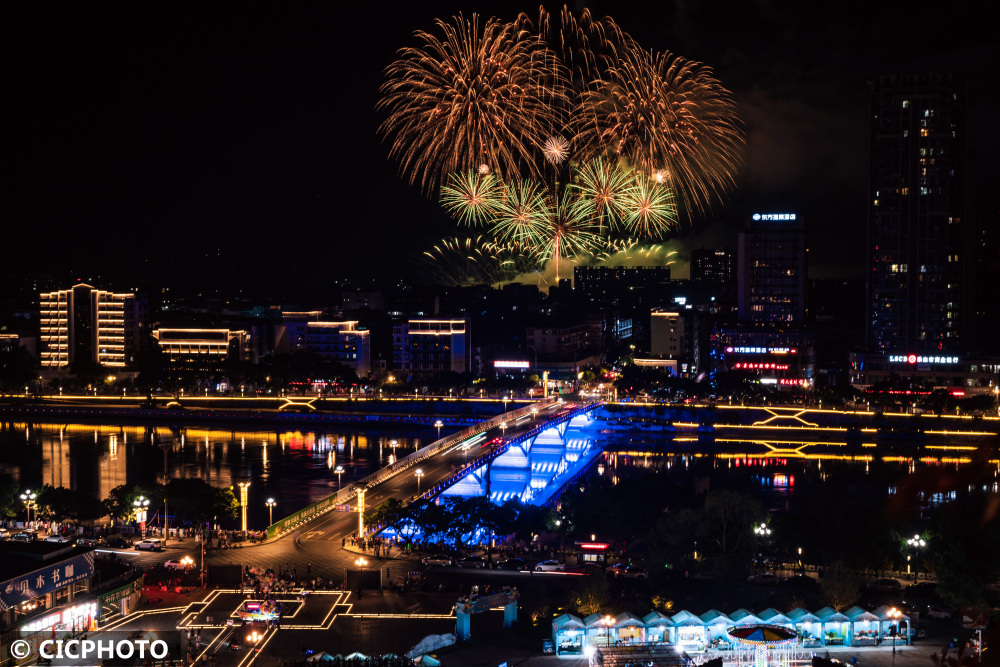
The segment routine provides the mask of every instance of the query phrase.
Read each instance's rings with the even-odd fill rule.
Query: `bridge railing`
[[[503,422],[522,417],[529,414],[540,405],[547,405],[558,399],[552,397],[496,416],[456,433],[441,439],[396,461],[392,465],[381,468],[376,472],[341,489],[337,492],[270,525],[267,529],[267,538],[271,539],[288,533],[316,517],[332,510],[339,505],[345,505],[358,494],[359,490],[366,490],[372,486],[378,484],[426,459],[467,439],[497,426]]]

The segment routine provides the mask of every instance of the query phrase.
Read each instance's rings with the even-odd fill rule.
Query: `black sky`
[[[215,287],[278,285],[287,293],[329,285],[334,278],[406,274],[431,241],[458,231],[437,209],[401,180],[376,134],[379,119],[374,110],[384,69],[415,29],[431,29],[434,18],[475,11],[511,20],[517,11],[537,12],[537,4],[434,2],[394,4],[324,3],[115,5],[5,7],[2,11],[5,128],[0,203],[5,241],[1,274],[103,277],[117,285],[189,283]],[[919,4],[685,1],[586,3],[596,15],[608,14],[645,46],[705,62],[735,95],[749,126],[748,165],[732,201],[678,236],[679,246],[730,244],[746,216],[756,210],[794,210],[807,217],[812,276],[859,276],[862,267],[867,170],[868,83],[880,74],[948,70],[969,79],[970,134],[979,159],[980,206],[996,211],[995,185],[1000,51],[985,14],[947,15],[965,2],[924,11]]]

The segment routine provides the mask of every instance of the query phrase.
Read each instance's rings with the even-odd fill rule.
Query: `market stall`
[[[705,625],[706,639],[707,648],[719,650],[730,650],[732,647],[731,637],[727,634],[727,628],[733,625],[732,619],[718,610],[711,609],[700,616]]]
[[[615,640],[614,618],[609,615],[604,614],[594,613],[584,618],[583,622],[585,626],[586,634],[586,644],[594,646],[609,646],[614,644]]]
[[[671,618],[676,628],[675,644],[684,650],[689,652],[702,651],[706,650],[706,630],[705,623],[697,616],[683,609]]]
[[[645,624],[641,618],[628,612],[624,612],[615,617],[615,622],[614,627],[616,635],[616,643],[624,645],[641,644],[645,643],[646,639],[645,634]]]
[[[881,643],[880,623],[878,617],[874,614],[855,605],[844,613],[851,622],[851,646],[875,646]]]
[[[819,618],[814,614],[800,607],[787,612],[786,616],[793,622],[800,646],[807,648],[819,647],[823,645],[822,638],[822,624]]]
[[[586,627],[582,620],[570,614],[562,614],[554,619],[552,623],[552,634],[556,655],[578,656],[584,654],[584,640],[586,632]]]
[[[653,611],[643,617],[643,621],[646,627],[646,640],[648,644],[657,643],[670,644],[674,643],[674,624],[670,618],[658,611]]]
[[[879,619],[880,631],[883,642],[890,641],[900,644],[909,644],[909,633],[910,617],[896,608],[884,605],[871,612]]]
[[[825,607],[815,613],[822,623],[822,636],[824,645],[828,646],[841,645],[849,645],[850,628],[850,621],[847,616],[830,607]]]

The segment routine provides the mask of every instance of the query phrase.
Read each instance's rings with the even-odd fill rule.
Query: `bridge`
[[[328,497],[272,524],[267,531],[268,539],[283,538],[330,511],[345,510],[358,512],[358,533],[364,533],[364,511],[394,497],[407,502],[441,495],[480,496],[488,494],[497,503],[516,496],[534,504],[545,504],[557,497],[560,491],[582,473],[600,451],[583,432],[592,423],[592,413],[600,403],[572,404],[550,399],[499,415],[435,442],[345,487]]]

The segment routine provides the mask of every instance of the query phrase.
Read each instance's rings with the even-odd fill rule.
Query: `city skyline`
[[[67,10],[50,17],[25,8],[7,11],[19,33],[8,42],[13,105],[4,204],[10,237],[34,250],[13,256],[7,271],[16,275],[50,273],[141,280],[154,276],[170,284],[208,282],[208,287],[261,283],[295,289],[338,277],[418,273],[417,257],[436,241],[459,231],[437,204],[404,182],[376,133],[378,89],[398,49],[414,44],[412,33],[461,11],[510,20],[536,6],[437,4],[397,9],[373,21],[364,9],[308,5],[273,15],[246,9],[238,17],[221,12],[115,15]],[[634,4],[623,8],[591,3],[594,16],[609,15],[646,47],[704,62],[735,97],[748,126],[747,166],[729,203],[696,221],[668,243],[682,249],[732,246],[745,218],[754,211],[795,210],[809,220],[810,277],[862,275],[868,151],[868,82],[887,72],[949,71],[965,78],[970,89],[970,133],[973,149],[989,155],[991,145],[983,121],[996,106],[995,42],[956,16],[935,16],[936,36],[926,39],[920,21],[893,4],[867,9],[861,21],[847,8],[836,16],[817,17],[807,8],[775,5],[724,9],[711,3],[692,6]],[[982,164],[981,182],[996,168]]]

